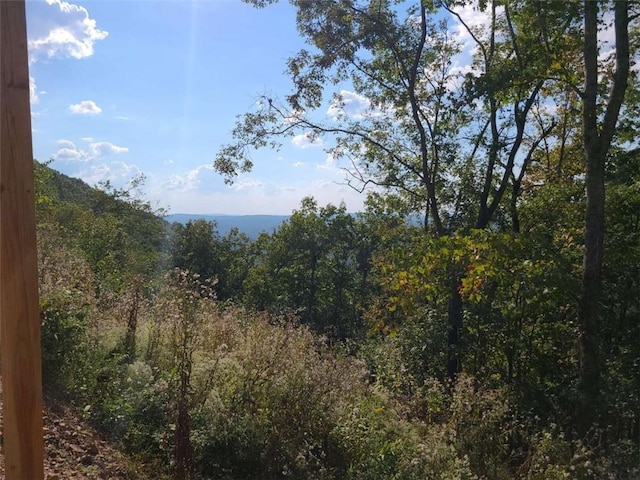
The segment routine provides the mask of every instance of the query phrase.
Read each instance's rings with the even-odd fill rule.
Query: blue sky
[[[229,142],[236,115],[249,111],[260,94],[284,97],[291,87],[285,72],[286,60],[303,46],[295,29],[295,10],[285,1],[260,11],[237,0],[111,0],[27,0],[27,14],[32,90],[32,110],[34,157],[41,161],[53,159],[52,167],[94,185],[106,179],[121,187],[140,172],[146,175],[145,195],[152,203],[173,213],[290,214],[304,196],[313,195],[320,204],[345,202],[350,211],[360,210],[365,197],[344,184],[344,171],[319,147],[302,138],[288,140],[280,152],[264,150],[254,153],[254,172],[241,176],[233,186],[225,185],[221,177],[212,170],[213,158],[222,144]]]
[[[291,90],[291,83],[285,72],[287,59],[304,47],[295,27],[295,9],[285,0],[260,10],[237,0],[26,0],[30,63],[34,157],[40,161],[53,160],[51,167],[94,185],[107,180],[119,188],[141,173],[146,176],[143,195],[154,205],[175,213],[290,214],[305,196],[314,196],[320,205],[345,203],[350,212],[362,210],[365,197],[345,184],[346,160],[335,159],[324,151],[322,141],[315,141],[302,134],[287,140],[280,151],[265,149],[253,153],[254,171],[241,175],[231,187],[211,167],[221,146],[230,142],[236,116],[253,109],[260,95],[283,99]],[[337,85],[341,106],[326,104],[318,113],[330,121],[343,114],[350,118],[377,113],[365,98],[348,90],[350,85]],[[451,15],[448,29],[460,49],[447,74],[454,81],[473,69],[471,58],[476,47],[469,32]],[[478,36],[490,22],[488,13],[475,9],[472,2],[455,11]],[[601,54],[606,57],[611,50],[612,28],[606,28],[601,35]],[[554,105],[543,105],[550,113]]]

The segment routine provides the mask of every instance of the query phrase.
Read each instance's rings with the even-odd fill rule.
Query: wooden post
[[[5,472],[6,480],[40,480],[44,478],[43,457],[42,392],[39,301],[38,297],[35,210],[28,62],[25,8],[24,0],[0,0],[0,359],[2,366]]]

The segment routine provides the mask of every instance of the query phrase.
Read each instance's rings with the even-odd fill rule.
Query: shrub
[[[334,354],[318,343],[316,338],[306,329],[289,324],[271,325],[263,318],[256,318],[238,331],[235,345],[225,346],[211,373],[210,389],[202,406],[194,420],[194,432],[198,469],[206,478],[335,478],[332,473],[345,468],[340,449],[331,433],[337,421],[354,396],[363,395],[366,389],[365,374],[361,364],[352,359]],[[224,315],[216,320],[224,324],[230,320]]]
[[[337,442],[345,449],[349,464],[344,479],[396,479],[400,480],[439,479],[471,479],[476,478],[471,471],[468,458],[458,453],[455,443],[444,426],[436,423],[424,424],[404,418],[399,410],[401,406],[390,399],[384,391],[376,390],[360,400],[339,422],[333,433],[337,438]]]
[[[78,369],[83,362],[79,361],[85,354],[87,349],[86,341],[87,311],[83,309],[76,309],[63,298],[58,297],[41,302],[41,315],[42,371],[44,383],[49,389],[68,389],[75,390],[80,387],[76,382]]]

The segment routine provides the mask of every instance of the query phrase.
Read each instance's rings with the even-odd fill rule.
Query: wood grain
[[[44,478],[43,462],[42,395],[40,333],[40,317],[38,295],[34,188],[28,65],[25,8],[24,0],[0,0],[0,352],[2,365],[5,471],[6,480],[40,480]]]

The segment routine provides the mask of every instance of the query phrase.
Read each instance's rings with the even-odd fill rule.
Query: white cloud
[[[340,119],[345,117],[357,120],[368,118],[379,118],[386,114],[389,115],[394,111],[391,107],[386,107],[382,109],[372,106],[371,101],[363,95],[347,90],[341,90],[339,93],[335,94],[327,110],[326,114],[331,118],[335,120]]]
[[[609,11],[603,15],[603,26],[598,31],[598,46],[599,54],[598,59],[600,62],[604,62],[615,53],[615,38],[614,17],[613,12]]]
[[[305,112],[301,110],[293,110],[282,121],[286,124],[293,124],[299,122],[304,118]]]
[[[196,185],[192,186],[187,185],[186,179],[184,176],[176,175],[171,175],[163,181],[162,189],[166,192],[167,191],[187,191],[194,190]]]
[[[32,104],[37,104],[39,100],[35,79],[34,77],[30,76],[29,77],[29,78],[30,100]]]
[[[75,144],[71,141],[63,139],[62,139],[57,142],[60,147],[63,148],[67,148],[76,149],[76,148]]]
[[[472,3],[453,7],[452,9],[460,18],[460,20],[456,19],[456,24],[452,29],[454,33],[454,39],[461,45],[463,50],[470,51],[474,51],[477,46],[469,30],[479,39],[484,39],[487,29],[491,24],[491,15],[488,8],[483,11],[480,10]],[[498,7],[497,11],[503,11],[502,7]],[[461,20],[468,27],[466,27],[459,21]]]
[[[303,149],[314,147],[323,147],[323,142],[321,138],[311,132],[304,133],[294,136],[292,140],[292,144],[297,147]]]
[[[63,147],[58,150],[53,156],[54,160],[69,161],[85,161],[85,153],[74,148]]]
[[[51,156],[55,160],[88,162],[106,156],[114,154],[123,154],[130,150],[126,147],[118,146],[109,142],[100,141],[95,142],[90,138],[83,138],[84,141],[89,143],[86,149],[79,148],[72,142],[68,140],[58,140],[59,150]]]
[[[77,176],[90,185],[95,185],[107,181],[114,183],[121,183],[122,180],[128,180],[141,174],[141,170],[135,165],[119,161],[116,162],[104,163],[96,165],[92,165],[85,170],[78,173]]]
[[[446,87],[450,92],[457,91],[463,84],[465,77],[468,73],[478,73],[477,68],[476,70],[469,59],[469,62],[461,65],[459,62],[460,58],[453,61],[453,63],[447,74]]]
[[[547,98],[544,102],[534,108],[538,109],[539,114],[547,116],[552,117],[556,116],[558,112],[558,105],[553,98]]]
[[[335,95],[327,111],[327,115],[332,118],[335,119],[341,118],[345,116],[357,119],[363,118],[365,113],[369,110],[371,105],[369,100],[365,97],[354,92],[346,90],[342,90],[337,94]]]
[[[294,163],[291,165],[297,168],[301,167],[306,165],[306,162],[303,162],[299,161]]]
[[[108,142],[94,142],[89,144],[90,153],[95,157],[111,154],[120,154],[128,152],[130,150],[126,147],[121,147]]]
[[[61,0],[46,0],[47,5],[51,6],[46,17],[32,23],[33,29],[28,43],[32,62],[41,57],[70,57],[78,59],[86,58],[93,55],[95,42],[105,39],[109,33],[97,28],[95,19],[90,18],[88,10],[84,7]]]
[[[258,180],[248,179],[248,178],[235,183],[230,187],[234,190],[249,190],[259,188],[265,186],[264,182]]]
[[[330,170],[337,171],[341,169],[337,165],[338,158],[334,152],[328,152],[325,162],[321,164],[317,164],[317,169],[324,170]]]
[[[146,193],[151,202],[171,207],[171,212],[185,212],[198,214],[215,213],[222,213],[239,215],[258,214],[291,214],[294,209],[299,208],[301,200],[307,196],[312,196],[323,206],[329,203],[337,205],[344,201],[349,211],[362,211],[366,196],[343,184],[338,183],[344,179],[339,175],[335,180],[318,180],[307,182],[300,182],[293,185],[276,183],[255,179],[239,180],[245,184],[244,188],[223,187],[219,190],[204,192],[196,189],[189,191],[167,190],[165,182],[154,179]]]
[[[101,113],[102,109],[98,106],[97,106],[95,102],[90,100],[85,100],[77,104],[73,104],[68,107],[71,112],[77,114],[96,115]]]
[[[163,181],[162,188],[169,190],[180,192],[196,191],[201,182],[200,174],[204,171],[209,171],[214,170],[213,164],[203,164],[187,172],[183,175],[173,174]]]

